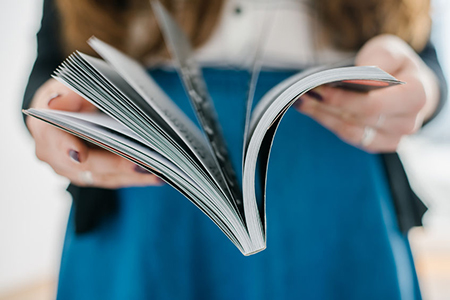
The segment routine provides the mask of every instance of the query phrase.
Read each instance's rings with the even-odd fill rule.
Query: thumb
[[[76,93],[70,90],[60,94],[56,94],[50,99],[47,106],[51,109],[68,111],[79,112],[86,112],[95,111],[96,107],[82,97]]]
[[[402,68],[406,62],[406,58],[408,57],[409,47],[404,41],[397,37],[392,35],[380,35],[369,40],[361,49],[358,53],[355,60],[355,64],[361,66],[376,66],[388,73],[393,74],[397,73]]]

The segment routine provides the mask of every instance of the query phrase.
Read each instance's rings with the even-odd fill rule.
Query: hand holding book
[[[316,99],[307,94],[301,97],[302,101],[295,106],[302,112],[308,115],[333,132],[346,142],[370,152],[394,152],[403,136],[414,133],[420,128],[424,120],[428,119],[435,110],[439,99],[439,89],[434,75],[410,46],[397,37],[388,35],[373,37],[359,52],[354,63],[358,65],[375,65],[403,81],[409,83],[392,89],[380,89],[367,94],[325,86],[319,87],[313,90],[316,94]],[[369,129],[375,130],[369,143],[361,143],[365,133]],[[319,94],[320,101],[316,101]]]
[[[129,186],[140,186],[159,185],[163,183],[159,178],[129,161],[108,151],[98,147],[92,147],[79,138],[35,118],[27,118],[27,125],[34,139],[37,157],[51,166],[55,172],[67,178],[73,183],[79,186],[93,186],[105,188],[117,188]],[[96,107],[79,95],[55,79],[49,79],[35,94],[31,107],[37,109],[50,109],[71,112],[85,113],[98,111]]]

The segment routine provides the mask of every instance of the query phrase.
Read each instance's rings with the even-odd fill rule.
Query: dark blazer
[[[49,79],[51,74],[64,59],[60,36],[60,20],[53,0],[44,0],[44,10],[42,19],[41,28],[37,35],[38,49],[38,54],[28,81],[23,102],[23,108],[28,108],[35,92],[43,83]],[[411,227],[421,225],[421,220],[426,208],[411,189],[402,165],[397,153],[381,154],[389,183],[400,229],[406,233]],[[73,198],[75,229],[78,234],[88,232],[101,222],[103,218],[114,213],[119,208],[115,190],[96,188],[79,187],[71,184],[68,189]],[[433,117],[439,113],[447,98],[447,85],[434,48],[429,42],[419,55],[428,66],[435,72],[440,84],[440,104]]]

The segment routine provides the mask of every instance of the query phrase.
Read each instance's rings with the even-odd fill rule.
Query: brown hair
[[[411,45],[416,51],[420,51],[425,45],[428,40],[431,27],[430,8],[430,0],[317,0],[313,0],[312,5],[324,30],[323,31],[325,39],[338,48],[344,50],[356,50],[363,46],[364,43],[374,36],[385,33],[397,35]]]
[[[76,49],[88,53],[93,53],[85,42],[89,37],[94,35],[134,57],[142,60],[151,56],[160,55],[166,53],[162,37],[150,7],[149,0],[57,0],[58,7],[61,15],[63,38],[67,52],[71,52]],[[431,22],[429,14],[430,6],[430,0],[311,0],[310,6],[320,22],[324,40],[328,41],[337,48],[344,50],[357,50],[369,39],[377,34],[388,33],[396,35],[408,42],[415,50],[422,50],[429,36]],[[208,39],[217,25],[224,0],[160,0],[179,22],[189,36],[194,47],[198,47]],[[132,35],[137,32],[141,32],[141,36]]]
[[[112,45],[130,55],[141,60],[153,55],[167,55],[161,34],[151,9],[149,0],[57,0],[57,4],[62,20],[62,36],[66,52],[70,53],[77,50],[87,53],[93,54],[86,41],[93,35]],[[224,0],[159,0],[169,10],[188,35],[194,47],[198,47],[206,41],[214,30]]]

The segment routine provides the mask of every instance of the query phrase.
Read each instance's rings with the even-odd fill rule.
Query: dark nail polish
[[[138,165],[135,165],[134,170],[135,172],[145,174],[152,174],[151,172]]]
[[[69,155],[71,159],[78,163],[80,163],[80,159],[79,152],[71,149],[69,151]]]
[[[61,95],[59,93],[55,93],[51,95],[49,101],[48,99],[48,104],[46,105],[50,105],[51,101],[55,99],[56,98],[60,97]]]
[[[318,93],[312,90],[311,90],[306,93],[306,94],[311,97],[319,101],[323,101],[323,97]]]

